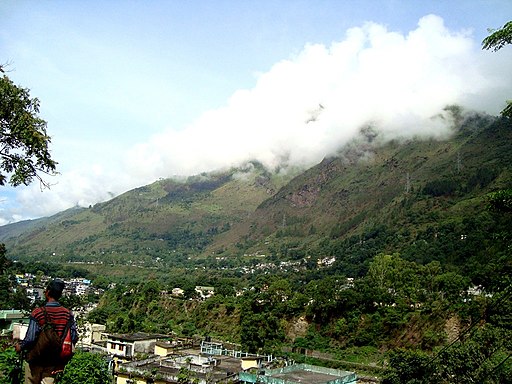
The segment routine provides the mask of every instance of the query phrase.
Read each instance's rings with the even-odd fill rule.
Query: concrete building
[[[158,356],[164,357],[169,355],[172,354],[176,347],[176,343],[171,342],[167,341],[158,341],[155,343],[154,350],[154,354]]]
[[[246,371],[250,369],[261,369],[263,366],[263,364],[266,360],[264,356],[250,356],[246,357],[242,357],[241,360],[241,367],[243,371]]]
[[[116,374],[116,384],[155,383],[176,383],[181,372],[185,371],[198,384],[234,383],[238,381],[237,376],[241,366],[240,359],[227,356],[207,356],[188,354],[182,355],[172,355],[164,357],[157,356],[142,360],[123,363],[119,364]]]
[[[206,286],[196,286],[195,288],[195,292],[199,295],[197,296],[203,300],[204,300],[213,296],[214,294],[215,289],[214,287]]]
[[[106,339],[105,335],[106,326],[101,324],[94,324],[87,322],[84,325],[84,331],[79,335],[80,339],[79,344],[83,347],[88,348],[92,348],[92,345]]]
[[[154,347],[157,341],[170,337],[168,335],[158,334],[151,334],[139,332],[138,333],[128,334],[106,334],[106,350],[107,354],[121,358],[121,359],[130,360],[134,358],[136,353],[141,353],[152,354],[154,351]]]
[[[26,332],[26,325],[25,327],[22,326],[28,324],[29,320],[29,314],[24,312],[20,310],[0,310],[0,327],[1,335],[9,335],[13,334],[13,338],[17,336],[16,338],[22,338],[19,336],[24,336],[22,329],[24,328]]]

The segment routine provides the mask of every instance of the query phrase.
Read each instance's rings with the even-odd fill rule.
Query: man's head
[[[62,295],[63,290],[65,285],[63,281],[59,279],[54,279],[56,280],[53,280],[47,285],[46,292],[48,296],[56,300],[59,300]]]

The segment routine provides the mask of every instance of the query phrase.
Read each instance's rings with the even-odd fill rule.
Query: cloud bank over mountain
[[[372,23],[347,31],[345,39],[327,46],[320,44],[308,44],[298,56],[275,64],[268,72],[259,75],[254,88],[235,92],[223,108],[206,112],[187,128],[178,132],[170,129],[131,149],[127,164],[136,177],[150,180],[175,174],[191,174],[236,164],[251,159],[257,159],[270,168],[276,167],[285,157],[290,164],[308,166],[314,164],[354,137],[362,125],[372,122],[390,136],[441,135],[448,129],[442,119],[432,119],[448,104],[459,104],[479,109],[489,103],[493,113],[500,108],[506,94],[501,87],[510,90],[510,79],[505,78],[511,66],[497,57],[489,58],[472,39],[468,32],[452,32],[445,27],[442,19],[430,14],[420,20],[417,28],[406,35],[387,30],[383,25]],[[484,67],[494,61],[502,61],[501,73],[490,74]],[[486,103],[478,104],[479,97],[486,98]]]
[[[34,217],[51,214],[75,205],[87,206],[107,199],[128,189],[153,182],[159,178],[177,175],[190,175],[237,165],[250,160],[258,160],[270,169],[283,164],[307,167],[314,165],[352,139],[364,124],[373,123],[387,138],[421,136],[441,136],[449,132],[446,121],[436,117],[446,105],[455,104],[496,115],[512,92],[512,60],[509,49],[495,54],[481,50],[480,42],[473,39],[470,31],[450,31],[439,16],[428,15],[420,19],[416,28],[406,33],[389,30],[383,25],[371,22],[348,30],[343,38],[330,44],[307,44],[299,54],[276,63],[267,72],[255,74],[256,82],[252,89],[241,89],[234,93],[221,108],[206,111],[191,124],[179,130],[171,127],[126,150],[119,163],[105,164],[61,174],[49,193],[41,193],[37,185],[26,189],[17,197],[21,206],[28,207]],[[3,212],[3,221],[16,219],[15,212]]]

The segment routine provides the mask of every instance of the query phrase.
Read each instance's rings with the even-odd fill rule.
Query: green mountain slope
[[[228,230],[232,225],[245,219],[263,201],[274,193],[290,176],[271,175],[258,164],[250,163],[243,169],[234,169],[229,171],[195,176],[181,181],[166,179],[129,191],[107,202],[98,204],[88,209],[76,209],[71,213],[33,222],[3,226],[0,230],[0,238],[7,244],[11,257],[25,259],[35,259],[59,261],[87,261],[142,264],[158,258],[164,262],[199,254],[218,234]]]
[[[509,120],[495,120],[485,116],[471,115],[463,119],[450,138],[440,139],[394,141],[382,144],[372,135],[364,134],[355,142],[345,148],[335,157],[326,160],[295,178],[273,196],[263,202],[250,218],[232,231],[237,231],[238,244],[231,243],[228,254],[242,248],[245,254],[272,255],[274,259],[284,259],[308,257],[318,260],[323,257],[336,256],[338,262],[345,257],[344,267],[381,252],[413,252],[411,247],[419,247],[416,242],[426,236],[441,241],[443,236],[467,236],[467,231],[477,232],[484,229],[486,197],[488,192],[503,188],[509,188],[512,183],[512,128]],[[423,259],[425,252],[417,252],[410,258]],[[368,250],[360,254],[358,248]]]
[[[109,201],[87,209],[77,209],[34,223],[29,227],[16,224],[0,227],[0,239],[6,243],[11,257],[23,259],[52,259],[56,261],[88,261],[152,265],[156,262],[173,263],[208,257],[224,258],[265,257],[271,260],[289,260],[306,258],[317,263],[327,257],[335,257],[338,268],[349,274],[360,274],[367,259],[379,252],[401,252],[417,262],[451,257],[455,263],[461,263],[460,256],[446,256],[447,238],[466,236],[471,229],[476,233],[466,243],[477,240],[476,232],[485,226],[485,208],[487,192],[510,186],[512,181],[512,128],[509,120],[469,114],[465,116],[454,110],[457,124],[451,137],[442,139],[415,139],[386,141],[370,129],[363,130],[358,138],[343,148],[334,156],[299,174],[271,174],[258,164],[249,164],[246,168],[195,176],[182,181],[167,179],[128,192]],[[441,243],[433,249],[432,242]]]

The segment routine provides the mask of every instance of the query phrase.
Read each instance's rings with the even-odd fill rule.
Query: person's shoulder
[[[36,307],[36,309],[35,307],[31,313],[31,316],[34,317],[38,317],[42,312],[43,314],[43,307]]]
[[[37,323],[41,325],[44,320],[45,317],[44,312],[44,308],[42,307],[36,307],[31,313],[30,317],[36,321]]]
[[[71,310],[63,306],[58,303],[55,304],[47,307],[51,312],[53,314],[67,314],[67,315],[72,313]]]

